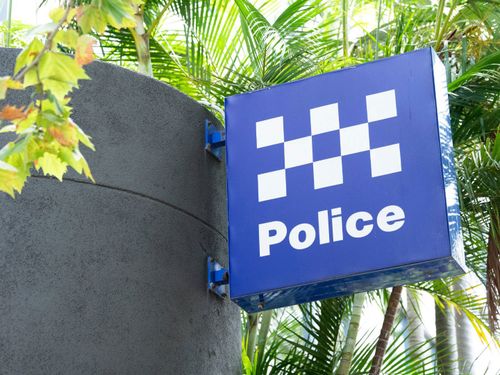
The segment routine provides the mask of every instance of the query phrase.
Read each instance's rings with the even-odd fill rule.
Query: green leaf
[[[77,132],[77,136],[78,140],[82,143],[87,147],[93,151],[95,151],[95,147],[91,141],[90,137],[75,123],[71,121],[72,125],[76,128]]]
[[[32,128],[36,121],[38,116],[38,110],[34,110],[30,111],[27,117],[16,122],[16,131],[18,134],[22,133],[31,128]]]
[[[26,137],[16,142],[10,142],[5,145],[1,150],[0,148],[0,160],[3,161],[8,162],[10,158],[14,155],[19,154],[23,154],[27,152],[28,146],[30,139]]]
[[[113,27],[118,29],[134,27],[136,23],[134,16],[135,12],[134,8],[131,3],[126,1],[120,0],[102,0],[101,5],[101,9],[106,16],[107,22]]]
[[[73,58],[61,53],[51,52],[46,52],[41,59],[38,68],[38,75],[33,69],[25,76],[25,86],[31,86],[39,83],[38,78],[42,84],[45,90],[49,90],[54,96],[61,100],[74,88],[78,87],[78,80],[83,79],[89,79],[83,68],[77,64]]]
[[[500,66],[500,50],[490,54],[486,56],[460,76],[448,85],[448,90],[453,91],[461,86],[475,75],[482,71],[490,69],[498,69]]]
[[[78,24],[84,33],[90,33],[93,31],[100,34],[104,32],[106,28],[106,19],[105,15],[102,10],[95,6],[92,5],[88,6],[84,6],[81,8],[81,12],[77,19]]]
[[[246,375],[252,375],[253,369],[252,363],[249,358],[247,354],[246,356],[246,353],[243,353],[242,356],[242,364]]]
[[[59,21],[63,16],[65,12],[65,11],[64,7],[60,7],[62,6],[51,9],[49,12],[49,16],[51,20],[55,23],[59,22]]]
[[[9,76],[3,76],[5,77],[0,77],[0,100],[1,100],[5,99],[7,92],[8,89],[12,89],[19,90],[23,88],[23,84],[20,82],[14,80]]]
[[[0,191],[6,192],[8,194],[13,198],[15,198],[15,192],[21,192],[24,185],[26,179],[22,175],[18,174],[18,170],[11,165],[0,160]]]
[[[71,167],[78,173],[80,174],[83,172],[86,176],[88,178],[93,182],[95,182],[91,173],[88,165],[85,159],[78,149],[72,150],[64,147],[59,150],[58,156],[62,161],[66,163]]]
[[[78,149],[72,150],[64,147],[59,150],[58,156],[62,161],[66,163],[78,173],[80,174],[84,173],[86,177],[95,183],[95,181],[92,175],[89,167],[87,162],[83,156]]]
[[[49,12],[49,16],[51,20],[55,23],[59,23],[61,21],[67,10],[65,7],[57,7],[53,9]],[[63,21],[66,22],[72,20],[76,13],[76,8],[71,8],[73,9],[70,9],[65,20]]]
[[[34,38],[31,42],[19,55],[16,60],[14,72],[16,74],[23,68],[28,65],[33,61],[43,48],[43,44],[38,38]]]
[[[58,32],[54,38],[54,41],[59,44],[61,44],[69,48],[74,49],[76,48],[78,39],[79,37],[78,32],[72,29],[68,29],[66,30],[62,30],[58,31]]]
[[[67,163],[64,162],[55,155],[51,153],[45,152],[42,157],[37,160],[37,169],[42,169],[45,175],[55,176],[59,181],[62,181],[63,176],[67,171]]]

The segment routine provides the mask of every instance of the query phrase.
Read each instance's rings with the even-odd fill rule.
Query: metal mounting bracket
[[[229,293],[229,273],[227,269],[226,269],[211,257],[207,257],[207,262],[208,290],[214,293],[221,298],[225,298]]]
[[[222,157],[222,149],[226,144],[226,139],[225,130],[218,130],[215,125],[214,125],[207,119],[204,124],[205,128],[205,150],[214,156],[217,160],[221,161]]]

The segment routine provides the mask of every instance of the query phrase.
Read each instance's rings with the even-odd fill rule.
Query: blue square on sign
[[[462,243],[444,67],[431,48],[390,58],[226,99],[227,175],[229,220],[230,295],[232,299],[248,312],[279,307],[346,294],[459,274],[465,269]]]

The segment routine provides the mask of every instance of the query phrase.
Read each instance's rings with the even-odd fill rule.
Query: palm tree
[[[420,346],[425,340],[425,330],[421,312],[420,310],[421,306],[420,297],[419,293],[411,290],[405,287],[406,299],[406,307],[405,311],[408,322],[409,335],[408,340],[410,346],[415,347]]]
[[[370,370],[370,375],[377,375],[381,372],[382,363],[388,344],[391,332],[399,305],[403,288],[402,286],[395,286],[392,290],[389,300],[382,327],[377,341],[375,353],[372,362]]]
[[[455,338],[447,328],[453,311],[461,311],[480,337],[494,330],[500,303],[500,142],[497,137],[499,128],[500,56],[498,41],[499,7],[495,0],[480,2],[469,0],[439,0],[437,4],[424,0],[406,0],[402,2],[297,0],[280,12],[276,1],[222,0],[148,0],[137,12],[142,21],[140,30],[110,31],[100,39],[103,59],[149,72],[220,113],[226,96],[257,89],[432,45],[445,63],[449,80],[450,104],[460,194],[461,214],[467,265],[488,290],[489,321],[480,307],[485,301],[462,287],[452,291],[448,286],[458,280],[446,280],[409,286],[409,290],[417,290],[435,296],[438,339],[404,351],[399,347],[411,334],[401,333],[398,315],[393,309],[399,303],[392,303],[386,314],[395,316],[395,324],[385,324],[380,336],[391,338],[387,350],[379,350],[382,371],[392,374],[396,371],[423,371],[422,362],[432,370],[436,351],[440,370],[446,374],[444,355]],[[285,320],[272,323],[271,315],[251,317],[244,355],[247,373],[333,373],[341,361],[341,351],[353,353],[349,373],[368,372],[376,341],[364,337],[351,349],[345,345],[341,330],[354,310],[351,299],[342,298],[302,306],[299,312],[292,310]],[[402,360],[401,353],[411,353],[411,358]],[[262,333],[257,337],[259,320]],[[259,347],[254,358],[255,341]]]
[[[459,375],[458,368],[458,358],[454,320],[453,310],[445,303],[438,298],[435,303],[436,345],[436,350],[437,364],[439,371],[442,375]]]
[[[336,373],[338,375],[347,375],[351,367],[352,359],[358,335],[360,322],[362,314],[363,305],[366,298],[366,293],[359,293],[354,295],[351,315],[348,329],[346,337],[344,346],[342,352],[340,363]]]
[[[475,362],[476,356],[473,349],[472,335],[474,334],[472,325],[466,315],[454,310],[454,318],[456,337],[456,344],[458,360],[458,368],[461,373],[473,374],[473,363]],[[463,277],[459,278],[453,286],[454,290],[459,292],[468,290],[472,286],[469,280],[468,274]]]

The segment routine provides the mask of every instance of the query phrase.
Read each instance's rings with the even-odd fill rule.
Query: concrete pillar
[[[157,81],[111,65],[97,62],[87,68],[92,81],[83,82],[73,99],[74,119],[92,137],[97,149],[95,153],[84,150],[97,183],[93,184],[76,174],[70,174],[64,183],[41,176],[30,179],[22,195],[14,200],[5,195],[0,195],[0,374],[236,374],[240,372],[240,321],[238,308],[230,302],[217,299],[206,291],[206,255],[211,254],[227,265],[225,170],[223,165],[204,152],[203,120],[211,115],[198,104],[173,88]],[[18,51],[0,48],[0,76],[10,74]],[[10,102],[22,103],[26,98],[20,95],[9,98]],[[0,145],[7,143],[3,136]]]

